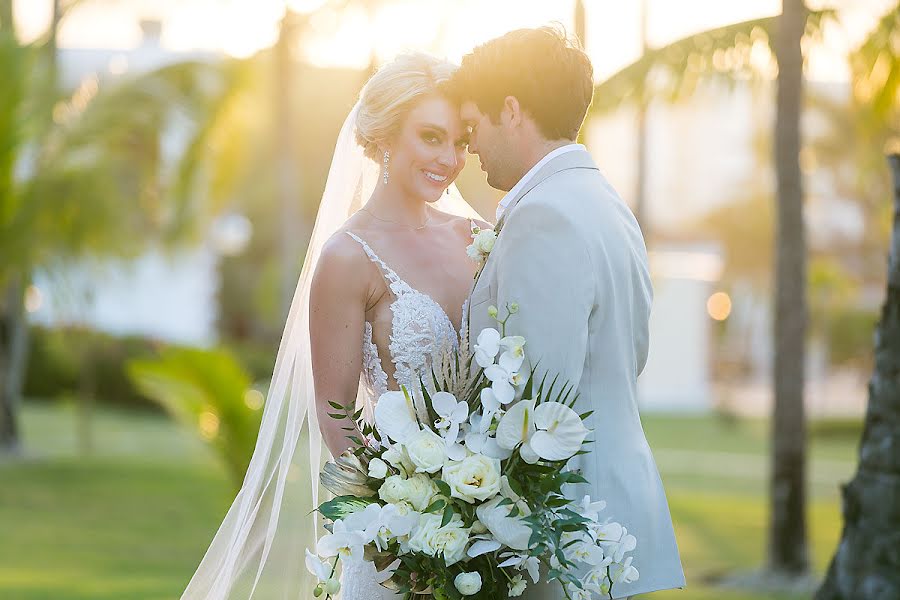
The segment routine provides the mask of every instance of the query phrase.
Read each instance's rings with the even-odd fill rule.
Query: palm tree
[[[195,179],[204,155],[206,137],[234,87],[240,69],[234,64],[181,63],[110,85],[89,81],[66,100],[55,91],[55,30],[66,13],[57,1],[51,31],[35,44],[23,45],[16,40],[10,0],[0,1],[0,69],[4,74],[4,85],[0,87],[0,230],[0,289],[4,290],[0,316],[0,452],[16,452],[20,444],[16,418],[26,361],[27,331],[23,293],[36,269],[62,268],[67,261],[86,255],[133,256],[149,244],[174,244],[194,236],[207,214],[206,196],[196,193]],[[193,136],[166,176],[161,176],[163,164],[169,160],[161,151],[161,135],[176,116]]]
[[[775,303],[774,404],[772,427],[769,551],[769,570],[790,575],[804,575],[809,567],[805,513],[806,436],[803,395],[804,383],[804,365],[807,313],[806,288],[806,250],[803,214],[803,188],[799,157],[801,148],[800,119],[803,90],[803,60],[801,45],[807,18],[807,10],[803,0],[784,0],[775,38],[775,52],[778,68],[774,141],[774,161],[777,185],[776,200],[777,212],[775,278]]]
[[[823,20],[834,17],[834,11],[808,11],[800,0],[784,0],[782,15],[739,23],[692,35],[660,48],[648,50],[642,58],[597,85],[592,114],[604,113],[627,102],[641,102],[653,95],[674,101],[691,95],[700,80],[718,79],[733,83],[735,76],[753,74],[749,55],[755,44],[766,44],[772,48],[779,68],[776,125],[774,133],[777,205],[775,328],[775,355],[772,475],[769,565],[779,571],[799,576],[808,568],[803,511],[804,502],[805,452],[803,398],[803,355],[806,320],[805,279],[805,255],[802,212],[802,185],[798,157],[800,147],[799,126],[803,91],[801,37],[821,35]],[[889,11],[854,55],[854,95],[860,103],[873,108],[873,128],[883,128],[895,110],[900,77],[897,54],[889,46],[900,30],[900,4]],[[666,82],[653,89],[650,82]]]

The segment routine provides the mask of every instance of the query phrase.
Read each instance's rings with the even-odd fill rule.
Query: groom
[[[641,572],[637,582],[613,585],[615,598],[680,587],[685,583],[663,486],[642,429],[637,406],[636,381],[646,362],[649,342],[648,325],[652,293],[644,240],[634,216],[601,174],[584,146],[574,143],[593,95],[592,66],[587,56],[553,28],[516,30],[480,46],[465,57],[449,87],[460,103],[462,118],[471,129],[469,151],[478,156],[491,186],[508,192],[497,208],[499,236],[475,284],[470,301],[471,331],[496,325],[488,315],[488,307],[518,303],[520,310],[507,324],[507,334],[525,336],[531,365],[539,364],[539,372],[557,373],[578,388],[577,412],[596,411],[586,423],[594,432],[590,453],[574,458],[569,466],[580,469],[590,483],[576,492],[607,501],[606,516],[623,524],[638,540],[633,563]],[[525,597],[544,600],[563,597],[559,584],[531,586]]]

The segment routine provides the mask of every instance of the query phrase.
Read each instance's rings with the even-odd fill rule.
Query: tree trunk
[[[20,434],[18,420],[28,348],[28,329],[24,301],[24,280],[19,274],[12,278],[7,288],[5,321],[6,337],[5,344],[0,361],[0,374],[2,378],[0,385],[0,454],[18,454],[21,449]]]
[[[815,596],[816,600],[894,600],[900,597],[900,154],[889,156],[894,181],[894,200],[893,231],[889,256],[887,292],[875,338],[875,367],[869,386],[869,400],[860,448],[858,469],[852,481],[842,488],[844,527],[841,540],[829,568],[825,581]]]
[[[807,536],[805,514],[805,459],[806,431],[803,399],[805,342],[807,317],[806,294],[806,252],[803,213],[803,188],[799,162],[801,105],[803,90],[801,41],[808,13],[803,0],[784,0],[775,38],[775,51],[779,69],[777,81],[774,158],[777,183],[777,217],[775,297],[774,408],[772,422],[772,451],[770,500],[769,567],[772,572],[790,576],[801,576],[808,571]]]
[[[281,234],[280,245],[281,279],[280,308],[283,319],[288,315],[295,288],[301,249],[299,229],[299,203],[301,202],[297,172],[298,164],[294,139],[295,129],[293,93],[295,66],[292,56],[295,35],[298,25],[296,15],[288,8],[282,21],[279,38],[275,48],[275,86],[275,128],[277,176],[277,185],[281,215]]]

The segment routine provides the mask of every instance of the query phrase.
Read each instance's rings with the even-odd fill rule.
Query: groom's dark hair
[[[518,29],[482,44],[463,57],[461,65],[448,84],[450,94],[459,102],[471,101],[496,124],[506,97],[514,96],[522,107],[535,121],[543,135],[549,139],[575,139],[582,124],[593,95],[593,69],[589,58],[573,41],[569,40],[562,28],[543,27],[536,29]]]

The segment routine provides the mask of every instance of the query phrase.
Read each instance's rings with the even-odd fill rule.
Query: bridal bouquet
[[[519,308],[511,303],[500,321],[496,307],[489,311],[500,327],[481,330],[470,352],[466,344],[434,368],[432,381],[415,394],[406,389],[384,393],[376,403],[374,425],[360,421],[362,412],[353,413],[334,402],[331,417],[348,421],[347,431],[361,431],[362,437],[351,438],[358,446],[326,465],[321,475],[323,484],[337,496],[319,507],[329,533],[320,538],[315,554],[306,550],[306,567],[320,580],[314,595],[329,598],[341,589],[336,569],[341,561],[372,561],[380,583],[410,599],[413,594],[433,595],[438,600],[472,597],[488,599],[520,596],[531,583],[557,580],[569,600],[587,600],[595,594],[611,598],[612,586],[639,578],[630,555],[637,541],[621,524],[599,517],[606,504],[586,496],[576,503],[564,495],[563,486],[587,482],[577,471],[565,469],[569,459],[583,453],[589,431],[583,422],[591,413],[577,414],[573,408],[577,395],[570,385],[519,374],[525,358],[525,338],[505,335],[506,323]]]

